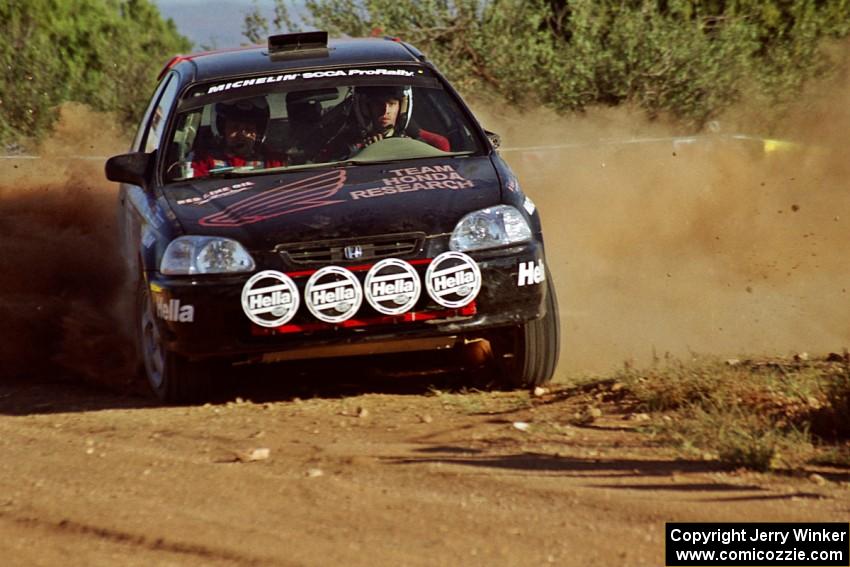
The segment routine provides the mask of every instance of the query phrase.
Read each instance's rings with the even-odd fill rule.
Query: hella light
[[[507,205],[500,205],[473,212],[464,216],[456,226],[450,240],[450,249],[456,251],[470,251],[498,247],[525,242],[531,239],[531,230],[523,215],[514,207]]]
[[[166,249],[160,264],[160,272],[169,275],[183,275],[252,272],[255,267],[254,260],[239,242],[227,238],[199,236],[180,236],[172,241]]]

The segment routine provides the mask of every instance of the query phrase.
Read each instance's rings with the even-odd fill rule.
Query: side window
[[[132,147],[132,151],[143,151],[142,142],[147,134],[149,122],[154,109],[158,107],[158,103],[165,88],[172,82],[173,74],[169,73],[165,80],[161,81],[154,93],[141,121],[135,138]]]
[[[149,153],[159,148],[167,121],[169,111],[172,106],[177,93],[178,81],[174,80],[170,80],[163,92],[158,103],[154,109],[150,118],[147,135],[144,144],[144,152]]]
[[[415,102],[413,106],[412,121],[417,127],[442,135],[449,139],[450,147],[455,151],[461,151],[474,150],[476,146],[473,135],[464,121],[458,121],[457,117],[462,116],[462,112],[446,91],[427,88],[415,88],[414,93]]]

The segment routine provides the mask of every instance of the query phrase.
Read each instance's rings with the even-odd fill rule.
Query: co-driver
[[[198,151],[191,162],[194,177],[204,177],[218,169],[240,167],[267,168],[285,165],[284,159],[270,155],[263,144],[270,119],[269,107],[264,96],[230,102],[223,102],[215,104],[216,126],[222,140],[217,147]]]

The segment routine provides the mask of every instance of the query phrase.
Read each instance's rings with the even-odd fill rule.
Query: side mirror
[[[153,163],[153,153],[134,152],[115,156],[108,159],[105,166],[105,175],[110,181],[127,183],[143,187],[147,187],[148,183],[147,179],[151,164]]]
[[[498,149],[501,145],[501,139],[499,135],[491,131],[485,130],[486,135],[494,149]]]

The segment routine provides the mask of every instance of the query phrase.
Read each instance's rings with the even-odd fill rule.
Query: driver
[[[212,171],[221,168],[242,167],[267,168],[285,165],[283,159],[269,155],[263,143],[267,131],[270,118],[269,108],[264,96],[241,100],[217,103],[214,110],[217,129],[222,139],[219,146],[205,151],[201,150],[193,157],[192,166],[194,177],[205,177]]]
[[[332,142],[324,153],[329,159],[341,159],[352,156],[365,147],[381,140],[393,137],[407,137],[417,139],[443,151],[450,151],[450,145],[447,137],[419,128],[411,119],[411,88],[398,86],[363,86],[356,87],[353,97],[353,107],[356,120],[348,125]]]

